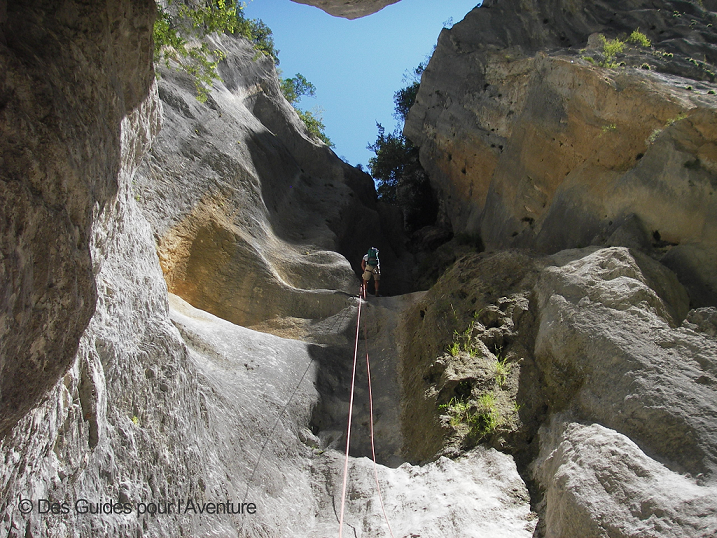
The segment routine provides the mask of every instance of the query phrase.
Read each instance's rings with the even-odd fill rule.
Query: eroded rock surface
[[[587,425],[563,415],[557,415],[541,432],[541,453],[535,464],[536,476],[546,491],[544,500],[545,516],[540,527],[546,537],[581,536],[588,537],[609,536],[686,536],[705,537],[714,535],[717,530],[717,515],[714,501],[716,490],[715,485],[706,485],[701,479],[675,472],[648,455],[628,437],[598,424]]]
[[[61,8],[50,2],[36,1],[3,3],[0,21],[0,98],[2,113],[0,121],[0,254],[0,380],[0,436],[37,402],[70,365],[80,338],[94,312],[96,297],[90,247],[92,223],[117,192],[121,167],[135,167],[146,140],[138,136],[136,151],[120,154],[121,121],[146,99],[153,76],[150,40],[155,6],[150,0],[133,0],[89,5],[67,2]]]
[[[136,194],[158,238],[158,252],[170,291],[199,307],[240,325],[255,325],[272,318],[324,319],[344,309],[348,295],[357,294],[358,275],[354,274],[364,252],[373,244],[380,248],[383,262],[392,268],[386,275],[386,288],[393,293],[404,291],[401,234],[386,234],[370,176],[341,161],[327,146],[311,138],[295,111],[282,96],[273,62],[267,56],[255,62],[256,53],[246,41],[225,37],[214,44],[229,54],[219,69],[223,82],[217,83],[206,104],[197,101],[194,88],[186,76],[172,71],[164,72],[158,86],[164,109],[164,127],[136,180]]]
[[[323,10],[331,15],[349,19],[353,19],[369,15],[378,11],[389,5],[396,3],[401,0],[291,0],[297,3],[315,6]]]
[[[167,129],[140,175],[134,174],[140,157],[159,127],[160,104],[143,68],[152,9],[141,3],[55,9],[35,5],[26,13],[0,5],[2,61],[11,64],[3,89],[12,95],[2,156],[21,196],[2,195],[11,228],[2,238],[6,289],[2,339],[3,382],[26,399],[9,414],[0,444],[0,531],[7,536],[325,536],[336,532],[342,480],[343,418],[347,413],[356,298],[351,298],[353,254],[347,246],[368,229],[378,234],[393,217],[377,208],[367,179],[309,138],[279,93],[274,73],[241,40],[218,41],[229,53],[220,84],[205,105],[197,104],[190,81],[168,72],[159,88]],[[518,250],[465,256],[427,294],[368,301],[365,333],[375,366],[377,453],[391,468],[351,456],[345,531],[365,537],[385,534],[382,505],[373,486],[378,480],[390,524],[397,535],[504,536],[631,536],[640,535],[713,536],[717,530],[715,494],[717,309],[694,308],[674,274],[647,255],[619,248],[564,250],[550,257]],[[677,185],[698,186],[708,211],[712,130],[708,97],[684,99],[649,76],[643,80],[654,93],[655,124],[685,109],[688,115],[666,125],[636,166],[622,171],[619,189],[598,173],[593,193],[640,190],[629,176],[671,170]],[[642,92],[641,79],[605,74],[573,57],[529,55],[506,60],[505,74],[548,91],[533,109],[554,118],[552,104],[567,102],[560,80],[592,86],[595,99]],[[709,259],[710,218],[686,212],[673,192],[662,195],[680,230],[703,228],[694,243],[675,245],[661,226],[659,240],[644,214],[635,210],[602,230],[608,242],[648,249],[677,269]],[[138,514],[140,504],[256,502],[256,514]],[[369,452],[366,390],[358,388],[354,454]],[[589,131],[599,138],[629,128],[628,149],[642,129],[611,115]],[[75,501],[130,503],[130,514],[78,514]],[[51,222],[38,214],[54,211],[60,264],[41,256]],[[41,280],[13,280],[16,273],[66,276],[79,267],[75,288]],[[87,69],[89,96],[68,82],[76,71],[60,67],[67,58]],[[116,40],[145,51],[126,63],[112,56]],[[44,38],[68,44],[57,64],[45,59]],[[616,141],[596,151],[613,166],[625,166]],[[68,504],[67,514],[39,514],[37,503],[44,499]],[[37,50],[21,47],[23,26],[7,27],[26,15]],[[58,358],[41,373],[11,370],[39,363],[32,358]],[[564,184],[556,181],[553,201],[578,196]],[[526,3],[518,15],[540,21],[541,9]],[[689,291],[710,288],[699,266]],[[400,266],[401,250],[377,245]],[[40,98],[47,91],[59,99],[56,111]],[[168,294],[167,286],[214,313]],[[509,224],[512,205],[495,198]],[[15,308],[19,304],[46,305],[51,312]],[[609,18],[608,3],[596,3],[595,14]],[[540,46],[561,37],[547,27]],[[46,66],[50,84],[32,87]],[[25,341],[32,356],[10,354]],[[33,501],[32,513],[21,513],[21,499]],[[592,117],[575,124],[577,132],[598,120]],[[239,322],[292,338],[251,331]],[[523,114],[521,128],[542,123]],[[50,297],[58,285],[69,300]],[[510,26],[488,26],[507,37]],[[548,231],[548,217],[531,223]],[[56,135],[65,120],[71,135]],[[62,330],[65,340],[47,352]],[[491,391],[494,403],[476,401]],[[699,20],[689,32],[703,36]],[[83,47],[96,38],[102,47]],[[63,173],[42,172],[45,164]]]
[[[403,132],[420,148],[421,162],[441,194],[455,232],[480,232],[487,248],[530,247],[548,253],[591,244],[653,248],[687,285],[694,307],[717,304],[717,224],[714,219],[717,181],[717,102],[714,67],[717,62],[714,3],[628,2],[517,1],[485,2],[452,28],[444,30],[423,77],[415,106],[411,110]],[[631,42],[614,60],[615,69],[597,66],[604,58],[599,35],[626,40],[638,27],[653,42],[648,49]]]
[[[541,520],[539,536],[633,536],[640,533],[663,535],[710,536],[717,527],[717,504],[714,500],[717,418],[717,349],[714,334],[715,312],[713,307],[688,311],[688,295],[669,269],[639,252],[616,248],[567,250],[550,257],[529,256],[518,251],[468,256],[457,263],[404,316],[403,325],[409,353],[404,356],[402,419],[408,459],[427,460],[439,453],[456,453],[482,441],[514,455],[524,477],[530,477]],[[496,427],[487,429],[485,395],[490,395]],[[509,369],[500,380],[497,368],[502,359]],[[500,402],[512,398],[515,409]]]

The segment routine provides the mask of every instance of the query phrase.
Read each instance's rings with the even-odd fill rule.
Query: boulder
[[[706,537],[717,533],[717,513],[714,500],[716,489],[699,478],[674,472],[648,455],[628,437],[598,424],[584,424],[566,415],[556,415],[541,431],[541,453],[534,465],[538,481],[545,487],[544,505],[546,513],[539,527],[546,538],[570,536],[592,537],[671,536]]]
[[[540,314],[535,350],[548,407],[556,413],[539,431],[540,454],[531,466],[533,474],[546,493],[543,500],[545,535],[616,536],[654,535],[709,536],[717,529],[717,506],[714,501],[717,435],[717,342],[713,336],[714,308],[686,311],[687,296],[671,272],[649,258],[621,247],[598,250],[567,251],[552,258],[555,265],[545,268],[536,286]]]
[[[400,0],[291,0],[297,3],[315,6],[334,16],[350,19],[354,19],[369,15],[381,10],[387,6],[398,2]]]

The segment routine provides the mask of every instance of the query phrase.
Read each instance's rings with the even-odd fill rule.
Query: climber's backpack
[[[378,265],[378,251],[379,250],[374,247],[372,247],[368,250],[367,255],[367,265],[372,266],[374,267]]]

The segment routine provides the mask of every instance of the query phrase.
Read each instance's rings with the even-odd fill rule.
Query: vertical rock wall
[[[116,193],[121,166],[120,143],[122,119],[145,99],[153,76],[150,38],[155,6],[150,0],[136,0],[109,3],[3,2],[0,54],[0,152],[3,158],[0,167],[0,281],[0,434],[5,433],[61,376],[76,352],[79,340],[95,308],[96,294],[89,246],[93,219]]]
[[[693,305],[717,303],[717,223],[714,219],[717,178],[715,117],[717,101],[714,71],[717,15],[714,3],[614,1],[578,2],[557,0],[542,2],[512,1],[486,2],[449,30],[444,30],[423,78],[416,102],[407,119],[405,133],[420,149],[421,161],[442,196],[455,231],[481,234],[487,248],[526,247],[548,252],[590,245],[617,245],[647,249],[675,270],[690,292]],[[625,40],[638,28],[653,42],[647,49],[631,42],[614,59],[614,68],[600,67],[605,58],[600,35]]]

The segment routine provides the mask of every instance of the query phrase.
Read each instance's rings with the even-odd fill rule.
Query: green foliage
[[[301,73],[297,73],[294,78],[286,78],[281,80],[280,85],[281,90],[284,96],[290,104],[295,105],[304,96],[314,97],[316,89],[314,85],[305,78]]]
[[[408,112],[415,102],[420,85],[420,79],[427,65],[425,62],[422,62],[409,74],[404,75],[404,82],[409,84],[408,85],[394,93],[394,100],[395,108],[394,117],[400,121],[405,122]]]
[[[273,34],[270,28],[260,19],[247,19],[241,16],[240,8],[236,7],[240,15],[237,28],[235,33],[244,37],[252,42],[254,48],[258,54],[263,54],[269,57],[273,60],[275,65],[280,64],[278,56],[279,52],[275,47],[273,39]]]
[[[309,133],[314,137],[330,147],[334,147],[334,144],[325,133],[325,125],[322,118],[320,109],[314,109],[314,111],[304,111],[297,108],[296,110],[299,116],[305,125]]]
[[[640,32],[638,28],[631,33],[627,40],[629,42],[634,43],[643,47],[651,47],[651,42],[644,33]]]
[[[330,147],[334,147],[334,145],[325,133],[325,127],[320,109],[315,109],[311,111],[300,109],[296,104],[305,96],[314,97],[316,92],[316,87],[304,77],[301,73],[297,73],[294,77],[290,78],[281,79],[280,84],[280,88],[282,93],[287,100],[294,108],[311,136],[321,141]]]
[[[203,7],[191,8],[185,5],[180,6],[174,15],[157,5],[157,16],[153,30],[155,64],[163,63],[168,68],[173,67],[190,75],[194,81],[199,101],[204,102],[214,81],[220,79],[215,69],[226,56],[220,49],[211,49],[203,39],[208,35],[216,32],[240,35],[252,41],[256,50],[269,55],[278,63],[277,52],[274,48],[271,31],[261,21],[244,19],[241,5],[224,0],[216,0]]]
[[[399,90],[394,93],[395,113],[395,117],[405,122],[408,112],[415,102],[418,91],[420,86],[419,82],[415,81],[408,86]]]
[[[495,396],[491,391],[483,394],[475,401],[454,397],[446,404],[438,406],[438,410],[449,416],[449,424],[454,428],[458,428],[464,423],[469,429],[469,435],[477,441],[495,432],[501,424],[501,419],[497,408]]]
[[[625,47],[625,43],[618,38],[608,40],[604,35],[600,34],[600,39],[603,44],[603,60],[600,64],[601,67],[611,68],[615,68],[619,65],[615,61],[616,55],[622,53]]]
[[[507,357],[502,357],[498,354],[494,368],[496,383],[499,387],[503,387],[506,382],[511,370],[511,365],[507,363]]]
[[[371,150],[375,152],[375,157],[370,157],[368,165],[371,175],[377,182],[377,190],[380,199],[391,203],[397,203],[397,187],[403,176],[413,168],[418,166],[418,149],[397,129],[392,133],[386,134],[385,130],[381,124],[377,123],[378,135],[376,142],[367,146]]]
[[[368,166],[370,173],[376,182],[379,199],[393,204],[397,203],[397,188],[400,182],[409,176],[413,172],[421,169],[418,159],[418,150],[407,138],[403,136],[401,127],[396,127],[393,132],[387,134],[383,126],[377,122],[378,134],[377,139],[373,144],[369,144],[367,148],[375,153],[375,157],[370,158]],[[427,65],[422,62],[408,75],[404,75],[404,81],[408,85],[394,93],[395,117],[402,122],[405,122],[408,112],[415,102],[420,85],[420,78]]]
[[[650,144],[654,143],[655,141],[663,131],[665,127],[666,128],[670,126],[676,122],[680,121],[686,118],[686,114],[680,114],[673,118],[668,119],[665,124],[664,128],[660,128],[654,129],[648,138],[646,142]]]

